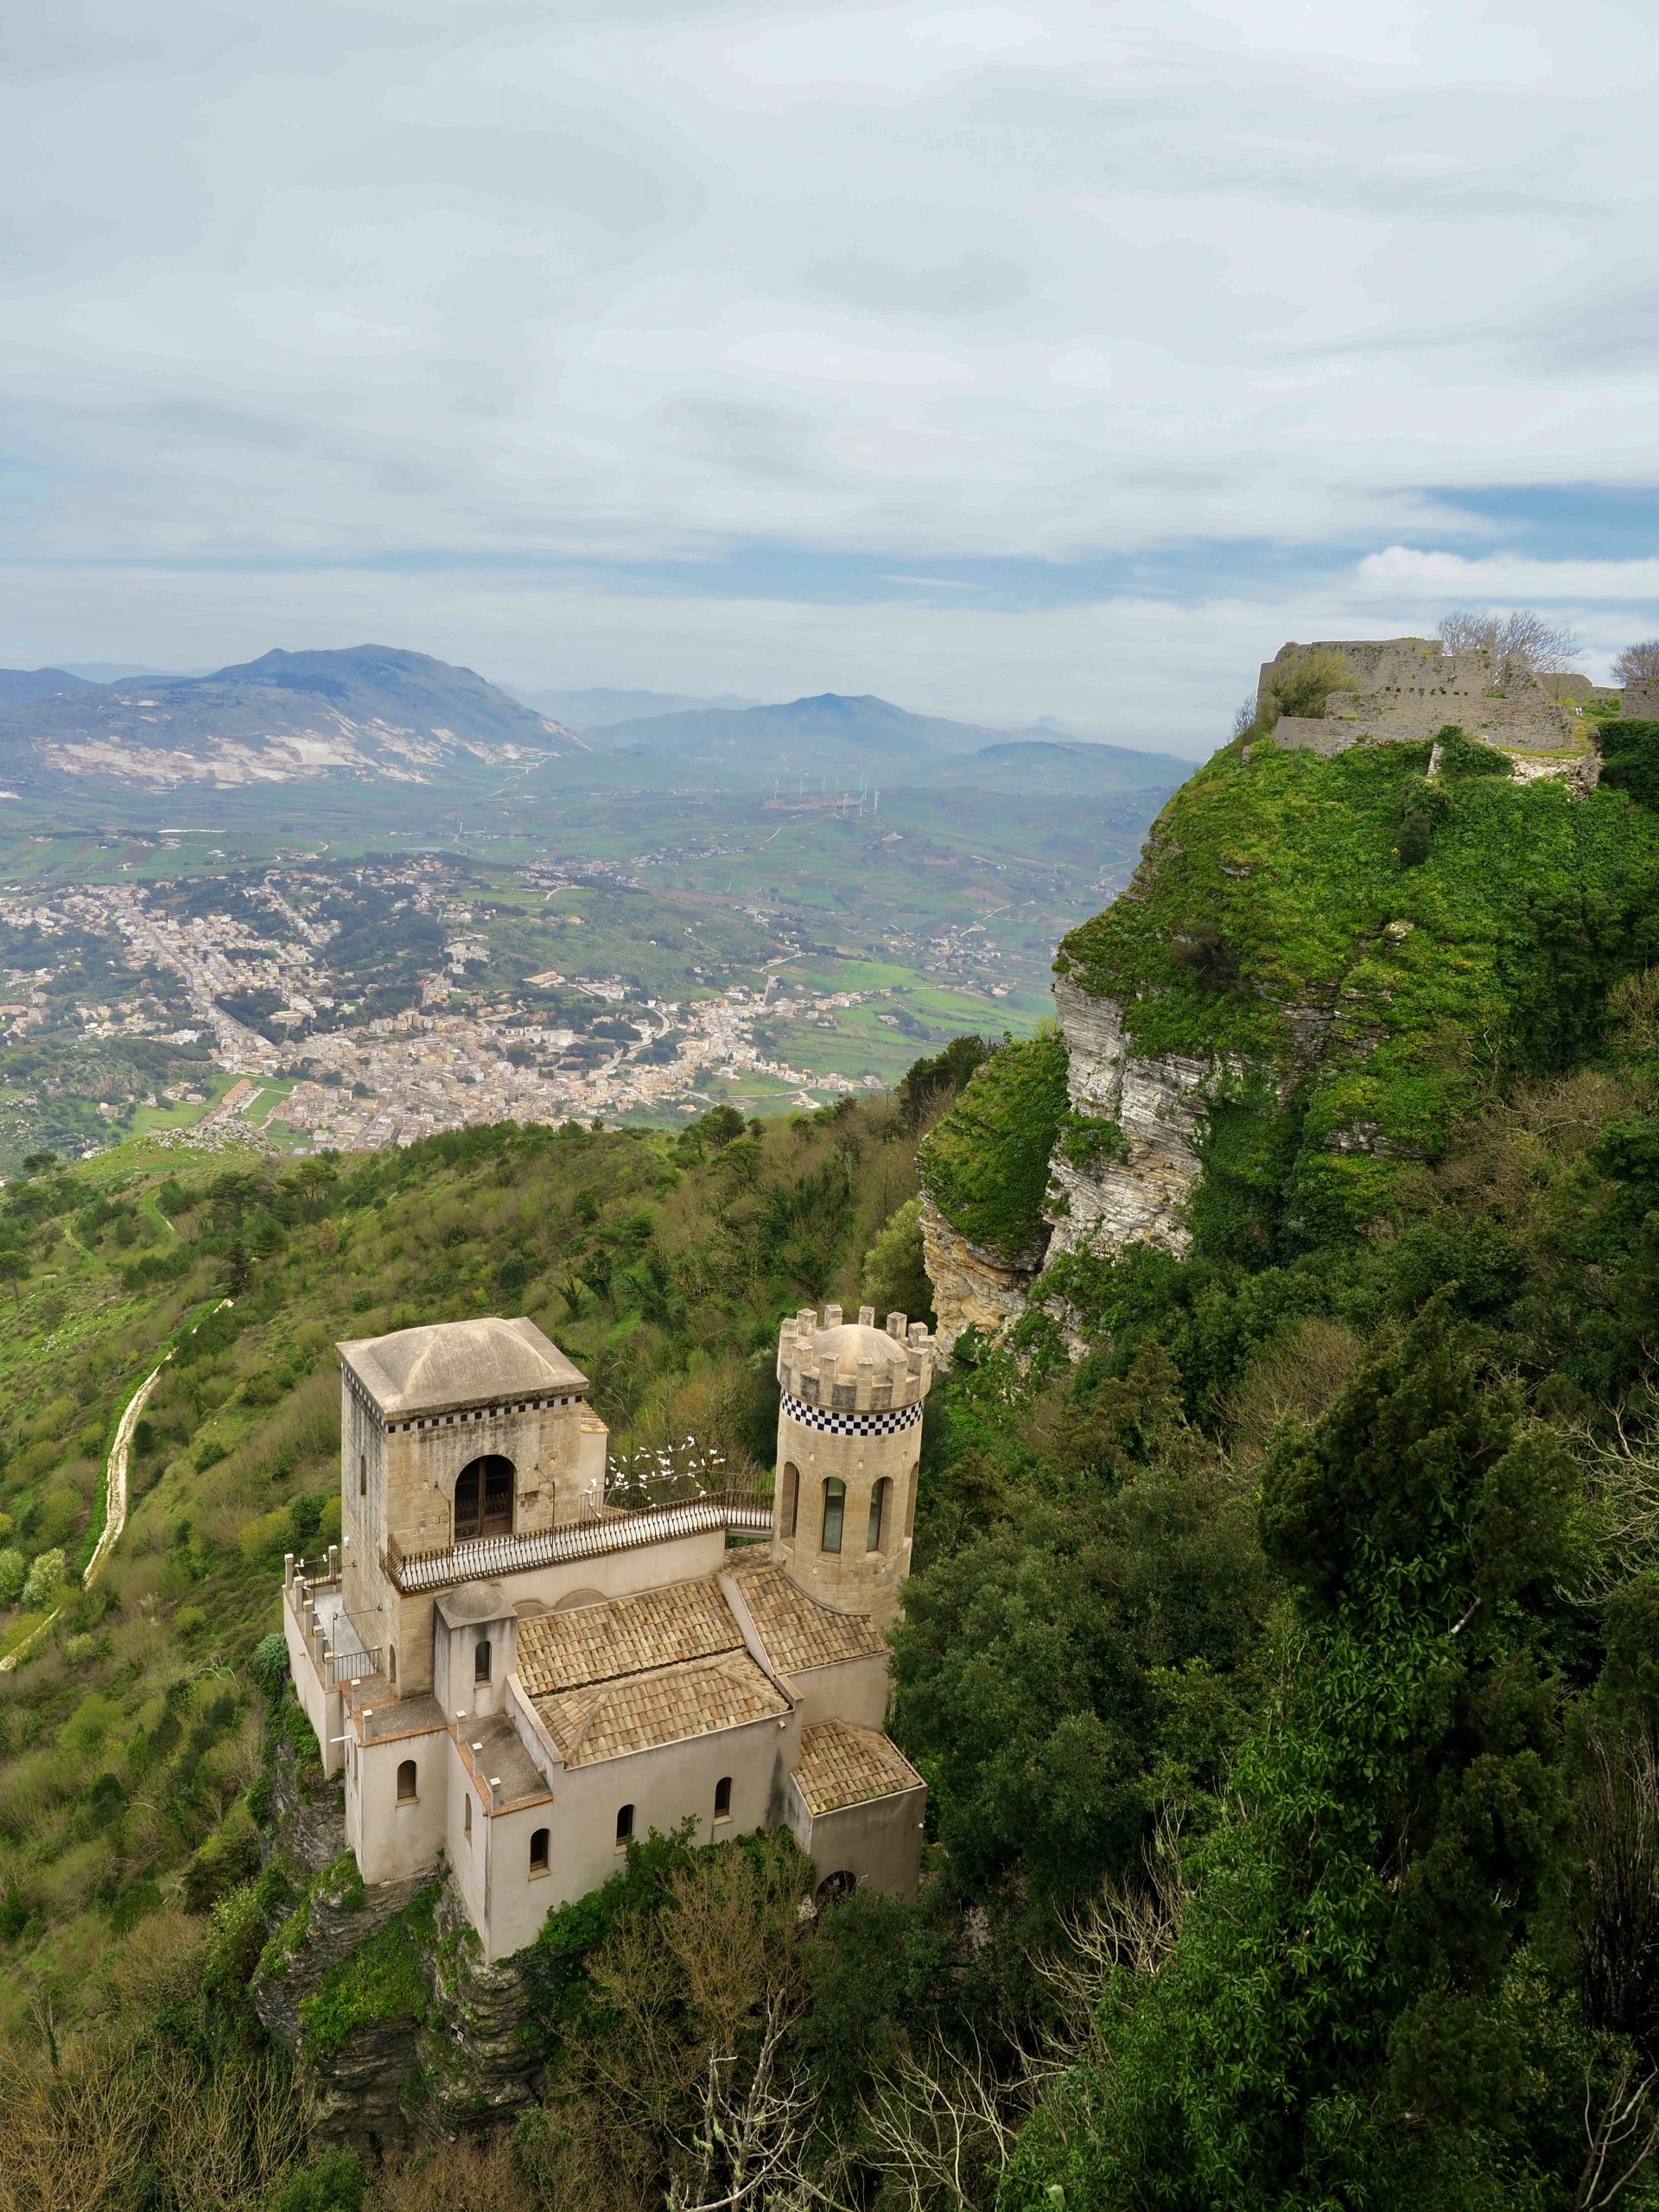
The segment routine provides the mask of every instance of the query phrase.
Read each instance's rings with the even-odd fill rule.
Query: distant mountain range
[[[94,690],[99,687],[67,671],[50,667],[30,671],[0,669],[0,709],[13,705],[21,705],[78,690]]]
[[[948,760],[953,772],[987,752],[1029,757],[1038,747],[1048,749],[1052,768],[1063,760],[1088,768],[1092,785],[1109,762],[1116,789],[1175,787],[1192,772],[1193,763],[1162,754],[1093,743],[1058,734],[1051,722],[1013,733],[912,713],[872,695],[850,696],[831,693],[780,704],[731,709],[711,706],[616,723],[594,734],[596,744],[715,769],[738,769],[766,774],[845,773],[849,767],[895,785],[914,772],[938,769]]]
[[[618,724],[643,721],[702,709],[744,709],[760,703],[752,699],[734,695],[703,696],[638,690],[595,688],[512,693],[516,696],[584,735],[607,730]]]
[[[112,785],[158,790],[277,784],[327,775],[421,784],[443,779],[447,769],[468,760],[496,763],[586,751],[582,737],[467,671],[420,654],[385,647],[366,646],[340,651],[290,653],[281,650],[207,676],[93,685],[56,671],[0,671],[0,779],[15,792],[39,793]]]
[[[798,779],[866,778],[878,786],[938,779],[1022,790],[1122,791],[1174,789],[1192,770],[1190,761],[1078,739],[1049,721],[1013,733],[911,712],[874,696],[826,694],[772,705],[629,690],[541,692],[531,704],[468,670],[400,649],[368,645],[346,650],[270,653],[201,676],[149,676],[99,685],[66,670],[0,671],[0,785],[15,795],[45,797],[115,788],[151,791],[259,787],[324,778],[422,785],[436,793],[474,780],[475,768],[586,755],[577,779],[607,785],[638,778],[677,785],[690,778],[738,789]],[[569,721],[543,710],[556,699],[569,711]]]

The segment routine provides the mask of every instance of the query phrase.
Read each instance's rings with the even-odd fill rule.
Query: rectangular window
[[[845,1484],[839,1478],[830,1478],[823,1484],[821,1548],[824,1553],[839,1554],[842,1548],[845,1505]]]

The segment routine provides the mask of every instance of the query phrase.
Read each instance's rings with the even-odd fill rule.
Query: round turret
[[[900,1586],[908,1571],[924,1402],[932,1379],[935,1346],[925,1325],[893,1313],[879,1329],[872,1308],[861,1308],[855,1324],[831,1305],[822,1314],[805,1307],[782,1325],[777,1370],[781,1389],[772,1549],[802,1587],[839,1611],[870,1614],[883,1626],[898,1609]]]

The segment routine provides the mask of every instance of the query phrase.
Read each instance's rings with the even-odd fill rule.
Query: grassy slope
[[[622,1443],[696,1433],[734,1462],[766,1465],[775,1400],[771,1356],[778,1316],[809,1298],[856,1295],[857,1263],[883,1219],[913,1192],[913,1143],[885,1104],[774,1125],[717,1151],[652,1134],[485,1130],[334,1168],[238,1159],[203,1161],[185,1192],[162,1186],[180,1159],[134,1147],[12,1189],[0,1218],[30,1255],[0,1348],[5,1450],[0,1498],[22,1553],[89,1550],[99,1508],[101,1459],[117,1409],[188,1315],[231,1287],[237,1303],[183,1341],[149,1406],[133,1458],[130,1525],[94,1592],[75,1590],[48,1637],[0,1688],[0,2028],[17,2027],[42,1984],[66,2017],[102,2003],[176,1895],[181,1867],[252,1779],[257,1726],[243,1661],[256,1637],[276,1624],[281,1554],[326,1543],[337,1521],[337,1338],[492,1311],[527,1312],[581,1363]]]

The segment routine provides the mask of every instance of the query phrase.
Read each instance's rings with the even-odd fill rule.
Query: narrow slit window
[[[463,1833],[466,1839],[470,1840],[473,1830],[473,1804],[470,1791],[463,1802]]]
[[[867,1543],[867,1549],[873,1553],[883,1551],[886,1547],[892,1483],[891,1478],[883,1477],[876,1481],[871,1494]]]
[[[824,1482],[821,1548],[824,1553],[839,1554],[842,1548],[845,1510],[845,1483],[839,1478],[830,1478]]]
[[[397,1800],[399,1804],[416,1802],[417,1796],[417,1770],[416,1760],[405,1759],[399,1764],[397,1773]]]
[[[492,1645],[489,1638],[480,1638],[475,1645],[474,1656],[474,1684],[487,1685],[492,1680]]]
[[[359,1454],[359,1497],[366,1497],[367,1492],[366,1454]]]
[[[715,1787],[714,1808],[714,1816],[716,1821],[730,1819],[731,1809],[732,1777],[727,1777],[719,1779]]]
[[[799,1491],[799,1471],[796,1464],[786,1463],[783,1471],[779,1512],[779,1535],[785,1540],[792,1539],[796,1535]]]
[[[543,1827],[533,1831],[531,1837],[529,1861],[530,1872],[532,1875],[546,1873],[549,1870],[550,1835],[549,1828]]]
[[[633,1837],[634,1808],[631,1802],[620,1808],[616,1817],[615,1834],[616,1847],[620,1850]]]
[[[397,1682],[397,1656],[395,1644],[389,1644],[388,1649],[388,1679],[390,1686],[395,1688]]]

